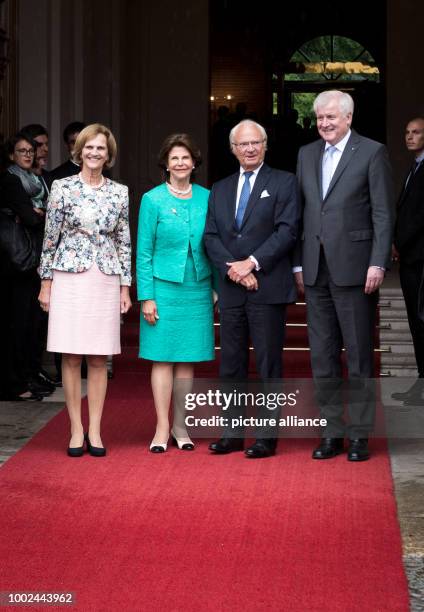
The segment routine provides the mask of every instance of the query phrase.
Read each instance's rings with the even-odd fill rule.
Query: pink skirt
[[[53,352],[86,355],[109,355],[121,353],[120,340],[120,275],[107,275],[101,272],[95,262],[90,269],[81,273],[53,271],[53,280],[51,290],[48,330],[47,350]]]

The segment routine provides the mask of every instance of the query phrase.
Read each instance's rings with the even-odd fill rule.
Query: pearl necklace
[[[179,190],[175,188],[169,183],[167,182],[166,184],[169,189],[173,192],[178,195],[185,195],[189,194],[192,188],[192,187],[191,183],[188,188],[185,190]]]
[[[101,175],[101,179],[99,184],[98,185],[94,185],[90,183],[88,183],[82,178],[82,174],[80,173],[79,175],[82,182],[88,185],[93,189],[97,190],[101,188],[104,184],[105,183],[105,179],[103,175]]]

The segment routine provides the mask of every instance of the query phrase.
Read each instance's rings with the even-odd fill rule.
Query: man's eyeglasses
[[[258,149],[265,141],[265,139],[261,140],[258,140],[246,142],[237,143],[233,142],[232,145],[236,147],[240,150],[243,151],[251,147],[255,149]]]
[[[28,149],[23,148],[19,149],[15,149],[17,150],[15,152],[21,156],[30,156],[30,157],[34,156],[34,149]]]

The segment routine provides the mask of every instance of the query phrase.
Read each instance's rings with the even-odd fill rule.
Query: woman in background
[[[157,419],[156,431],[150,447],[151,452],[158,453],[166,451],[170,432],[169,421],[169,410],[175,379],[183,379],[189,384],[193,377],[194,362],[214,360],[213,304],[211,282],[211,268],[204,251],[202,239],[207,211],[209,191],[191,182],[193,173],[201,162],[200,152],[188,134],[174,134],[165,139],[159,154],[159,163],[166,181],[145,194],[142,199],[139,218],[137,252],[137,279],[138,299],[142,301],[142,313],[140,325],[140,347],[139,356],[152,361],[151,381]],[[183,410],[176,400],[174,389],[174,410],[171,434],[174,442],[182,450],[194,450],[194,445],[186,432]]]
[[[39,301],[42,308],[49,312],[49,321],[47,350],[62,353],[62,378],[71,426],[71,437],[67,453],[74,457],[83,455],[85,439],[90,455],[103,457],[107,452],[101,440],[100,425],[107,385],[107,355],[120,353],[120,314],[127,312],[131,305],[129,290],[131,283],[131,252],[128,216],[128,188],[102,176],[103,167],[112,167],[116,157],[116,143],[111,130],[100,124],[86,126],[79,134],[74,148],[74,159],[81,167],[81,173],[54,182],[48,202],[46,226],[40,268],[42,283]],[[85,437],[81,418],[81,361],[84,354],[88,360],[87,389],[89,412],[89,427]]]
[[[15,268],[5,252],[1,254],[0,269],[3,296],[1,301],[0,318],[3,331],[2,337],[1,384],[1,398],[5,400],[22,401],[40,401],[42,397],[51,393],[36,380],[37,373],[32,371],[31,367],[34,355],[34,338],[38,332],[34,325],[35,313],[38,307],[37,300],[39,280],[36,269],[41,248],[39,237],[42,233],[44,218],[42,207],[44,189],[38,178],[33,172],[36,143],[24,134],[18,133],[5,144],[5,156],[4,164],[8,167],[0,174],[0,214],[12,216],[15,222],[23,225],[30,235],[34,252],[34,268],[23,271]]]

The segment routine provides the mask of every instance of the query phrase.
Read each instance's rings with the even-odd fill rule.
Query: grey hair
[[[230,146],[232,149],[233,143],[233,139],[237,130],[244,125],[248,124],[253,126],[257,128],[261,134],[266,146],[267,142],[267,135],[265,130],[263,126],[258,123],[250,119],[246,119],[241,121],[232,128],[230,132],[229,137]]]
[[[353,116],[354,108],[354,102],[351,96],[347,93],[337,90],[328,90],[320,93],[315,99],[313,105],[313,109],[316,115],[319,109],[326,106],[334,100],[338,102],[340,111],[345,115],[352,114]]]

